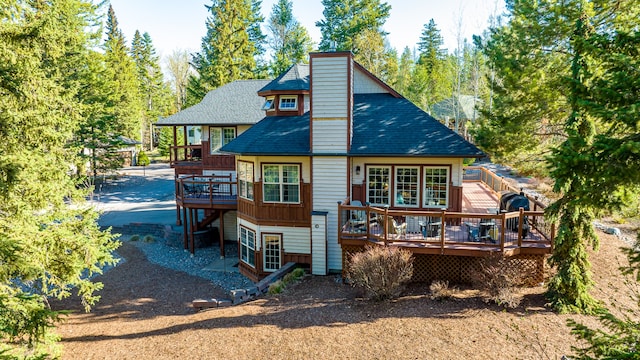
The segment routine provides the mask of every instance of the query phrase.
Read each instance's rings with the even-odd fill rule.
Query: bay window
[[[253,190],[254,182],[254,167],[253,163],[241,161],[238,161],[237,168],[237,176],[239,192],[239,196],[246,199],[250,200],[254,200],[254,188]]]
[[[251,230],[244,227],[240,227],[240,257],[243,262],[255,268],[255,232]]]

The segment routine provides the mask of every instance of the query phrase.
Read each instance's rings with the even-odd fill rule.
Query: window
[[[238,163],[237,177],[239,189],[239,196],[246,199],[253,200],[254,198],[253,184],[254,176],[254,170],[253,163],[240,161]]]
[[[300,194],[299,176],[300,172],[299,165],[263,165],[263,196],[264,202],[296,203],[300,203]]]
[[[441,208],[446,208],[448,205],[448,189],[449,169],[442,167],[424,167],[424,207]]]
[[[281,236],[277,234],[263,234],[264,246],[264,271],[272,272],[280,268],[281,260]]]
[[[368,202],[373,205],[390,205],[389,195],[390,175],[390,167],[367,167],[367,186]]]
[[[241,245],[240,243],[241,260],[245,263],[255,268],[255,232],[244,227],[240,227],[240,235]]]
[[[399,206],[418,207],[419,203],[418,189],[419,189],[419,167],[395,167],[395,205]]]
[[[297,110],[297,97],[295,96],[288,96],[284,97],[280,97],[280,101],[279,108],[281,110]]]
[[[212,154],[216,152],[223,146],[235,139],[236,135],[236,128],[216,128],[212,127],[209,129],[210,135],[210,146]]]
[[[271,97],[267,98],[262,108],[262,110],[268,110],[266,111],[273,110],[274,110],[275,106],[274,106],[275,104],[274,97]]]

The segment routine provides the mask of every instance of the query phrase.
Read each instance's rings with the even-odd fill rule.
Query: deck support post
[[[219,244],[220,248],[220,258],[223,259],[225,258],[224,239],[224,216],[226,212],[225,210],[220,210],[220,218],[219,222],[220,232]]]
[[[188,232],[187,225],[188,227],[187,218],[187,210],[184,206],[182,209],[184,222],[183,227],[183,246],[185,250],[188,249]]]
[[[195,252],[194,236],[193,232],[194,224],[193,220],[194,216],[193,212],[194,208],[189,208],[189,245],[190,253],[193,255]]]

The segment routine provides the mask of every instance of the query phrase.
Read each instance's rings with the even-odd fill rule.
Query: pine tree
[[[322,51],[327,51],[332,49],[335,42],[335,49],[339,51],[344,50],[355,50],[354,42],[357,36],[366,30],[378,31],[383,37],[387,34],[383,32],[382,28],[390,13],[391,6],[386,3],[379,0],[322,0],[324,19],[316,22],[316,26],[320,27],[322,38],[318,48]]]
[[[112,135],[116,138],[120,135],[133,139],[141,139],[141,132],[143,116],[143,107],[139,91],[139,87],[135,64],[129,53],[130,51],[126,45],[124,36],[119,28],[116,16],[113,7],[109,6],[106,25],[107,31],[104,44],[105,58],[108,74],[108,79],[111,83],[112,89],[109,107],[112,111],[115,133]]]
[[[424,65],[428,73],[431,74],[437,65],[437,63],[443,61],[446,56],[446,49],[443,49],[444,41],[436,24],[434,19],[430,19],[429,23],[425,24],[418,43],[419,56],[418,63]]]
[[[49,345],[53,338],[50,330],[60,319],[61,314],[49,308],[47,299],[68,297],[73,292],[80,296],[87,309],[99,299],[95,294],[103,285],[90,281],[91,275],[101,272],[101,267],[115,262],[110,252],[117,246],[108,232],[101,232],[96,221],[97,213],[83,204],[86,194],[69,175],[69,170],[76,161],[76,149],[69,146],[81,115],[82,105],[75,96],[82,91],[78,69],[85,66],[88,49],[95,46],[93,34],[86,32],[96,20],[95,7],[89,2],[74,0],[61,0],[53,2],[31,1],[4,1],[0,14],[0,124],[0,248],[0,355],[10,358],[43,358],[48,354],[56,356],[56,350]]]
[[[199,75],[190,78],[188,89],[188,102],[192,104],[200,101],[208,91],[238,79],[255,78],[261,70],[258,66],[257,57],[263,53],[264,36],[260,29],[260,23],[264,20],[260,12],[260,0],[211,0],[213,4],[206,6],[210,14],[206,22],[207,33],[202,40],[202,50],[193,56],[192,63]]]
[[[313,43],[305,27],[300,24],[294,17],[292,11],[292,1],[288,0],[280,0],[272,7],[272,13],[269,19],[268,27],[270,34],[269,43],[273,54],[271,62],[269,66],[271,76],[276,77],[287,69],[292,65],[298,63],[308,63],[308,54],[312,49]]]
[[[168,114],[170,106],[171,92],[164,80],[160,66],[158,57],[149,34],[145,32],[142,36],[137,30],[132,41],[131,54],[136,66],[139,86],[139,92],[144,102],[144,116],[142,128],[143,138],[142,136],[143,144],[148,145],[147,149],[153,150],[154,140],[152,124],[156,122],[159,116]]]

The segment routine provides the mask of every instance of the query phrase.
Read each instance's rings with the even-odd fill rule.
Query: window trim
[[[261,163],[262,194],[262,199],[263,203],[276,204],[301,204],[302,165],[298,163]],[[279,188],[279,195],[280,201],[274,201],[266,200],[265,196],[268,193],[264,190],[266,185],[273,185],[277,183],[268,183],[267,184],[265,176],[265,166],[278,166],[279,170],[279,180],[278,184]],[[297,167],[298,175],[296,183],[287,183],[283,182],[283,170],[284,166],[293,166]],[[294,202],[292,201],[283,201],[284,195],[284,184],[291,185],[297,185],[297,196],[298,200]]]
[[[240,225],[240,249],[239,260],[255,269],[256,267],[255,255],[256,253],[256,231],[244,226]],[[250,233],[253,234],[253,248],[249,247],[248,238],[245,237],[245,235]],[[253,264],[249,262],[249,251],[253,251]],[[244,254],[245,248],[247,249],[246,259],[245,261]]]
[[[278,109],[281,111],[297,111],[298,109],[298,96],[293,95],[289,95],[287,96],[280,96],[278,102]],[[283,100],[293,100],[293,107],[283,107]]]
[[[365,167],[366,171],[365,175],[366,187],[366,198],[368,202],[372,205],[377,206],[389,206],[391,203],[391,194],[389,190],[392,184],[391,185],[393,171],[393,167],[390,165],[368,165]],[[371,201],[370,192],[372,189],[370,187],[370,169],[388,169],[388,180],[386,184],[387,188],[387,192],[386,199],[388,202],[387,204],[383,203],[378,203]],[[384,184],[382,189],[384,192]],[[373,189],[374,190],[378,189]]]
[[[283,237],[281,233],[262,233],[262,242],[263,264],[263,272],[274,272],[282,267],[283,253]],[[278,268],[268,268],[266,265],[270,263],[267,261],[268,251],[267,241],[267,237],[276,237],[278,244],[278,255],[277,253],[278,261]]]
[[[393,183],[393,203],[395,207],[419,208],[421,203],[421,190],[422,186],[421,177],[421,173],[422,173],[420,165],[401,165],[393,167],[393,176],[394,174]],[[398,203],[398,195],[400,191],[398,188],[398,169],[409,169],[416,170],[417,179],[415,184],[416,190],[415,200],[415,204]]]
[[[255,172],[254,174],[255,165],[253,162],[238,160],[237,167],[238,195],[239,197],[247,200],[254,201],[255,197],[255,185],[254,187]],[[241,170],[241,165],[245,167],[244,173],[246,174],[245,178],[242,178],[240,168]],[[248,190],[250,185],[252,190],[250,193]],[[246,168],[250,165],[251,168],[250,171]],[[243,183],[245,184],[243,189]],[[244,188],[247,191],[243,191]]]
[[[424,194],[422,201],[422,207],[429,209],[447,209],[449,206],[450,196],[451,166],[427,165],[424,166],[422,166],[422,174],[423,178],[421,184]],[[430,169],[438,169],[446,171],[445,188],[445,205],[433,204],[427,204],[427,181],[428,177],[426,172]]]

